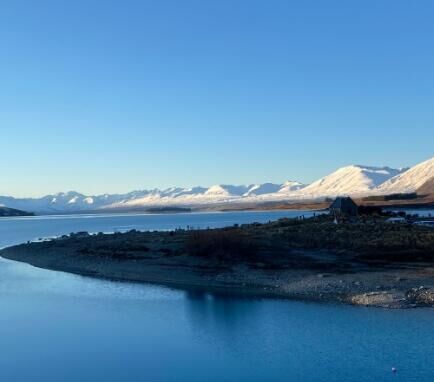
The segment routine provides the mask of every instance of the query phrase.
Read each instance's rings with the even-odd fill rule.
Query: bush
[[[238,228],[230,228],[232,229],[206,230],[199,230],[190,232],[185,245],[187,253],[191,255],[205,257],[216,257],[220,259],[251,259],[256,252],[256,245],[249,239],[248,235]]]

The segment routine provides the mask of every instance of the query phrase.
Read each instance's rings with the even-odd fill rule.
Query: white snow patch
[[[418,164],[404,172],[392,178],[383,184],[379,187],[378,191],[383,194],[402,193],[407,193],[415,191],[428,181],[434,177],[434,157],[423,162]]]

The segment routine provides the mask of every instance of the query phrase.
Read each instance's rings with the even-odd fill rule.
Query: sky
[[[144,0],[0,1],[0,195],[31,196],[73,190],[88,194],[111,193],[158,187],[275,182],[280,183],[289,179],[310,182],[344,165],[359,164],[401,167],[413,165],[434,156],[434,1],[371,0],[359,1],[217,0]]]

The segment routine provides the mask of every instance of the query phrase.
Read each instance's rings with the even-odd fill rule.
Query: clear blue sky
[[[309,182],[341,166],[356,163],[402,167],[414,164],[434,155],[434,1],[391,1],[187,0],[125,0],[23,1],[0,2],[0,163],[1,174],[0,195],[36,195],[73,189],[86,193],[121,192],[142,188],[230,183],[282,182],[288,178]]]

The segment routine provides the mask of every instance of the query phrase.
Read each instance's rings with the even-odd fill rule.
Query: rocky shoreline
[[[108,279],[167,285],[175,288],[204,290],[209,292],[339,303],[388,308],[409,308],[434,306],[434,263],[431,259],[431,247],[416,247],[412,241],[412,247],[394,251],[392,256],[387,249],[369,257],[362,249],[356,250],[320,248],[301,248],[296,246],[302,239],[294,234],[294,230],[307,229],[309,233],[316,227],[312,224],[321,224],[323,230],[327,230],[329,222],[324,217],[298,223],[282,221],[265,224],[255,224],[216,230],[193,231],[181,230],[170,232],[141,232],[133,231],[126,233],[89,235],[85,233],[77,234],[49,241],[25,244],[4,249],[0,253],[5,258],[28,263],[37,267]],[[431,232],[418,227],[413,235],[425,243],[431,239]],[[341,228],[346,238],[355,227]],[[288,245],[286,229],[292,231],[292,243]],[[390,238],[390,234],[385,231],[382,235]],[[380,226],[385,230],[390,228]]]

